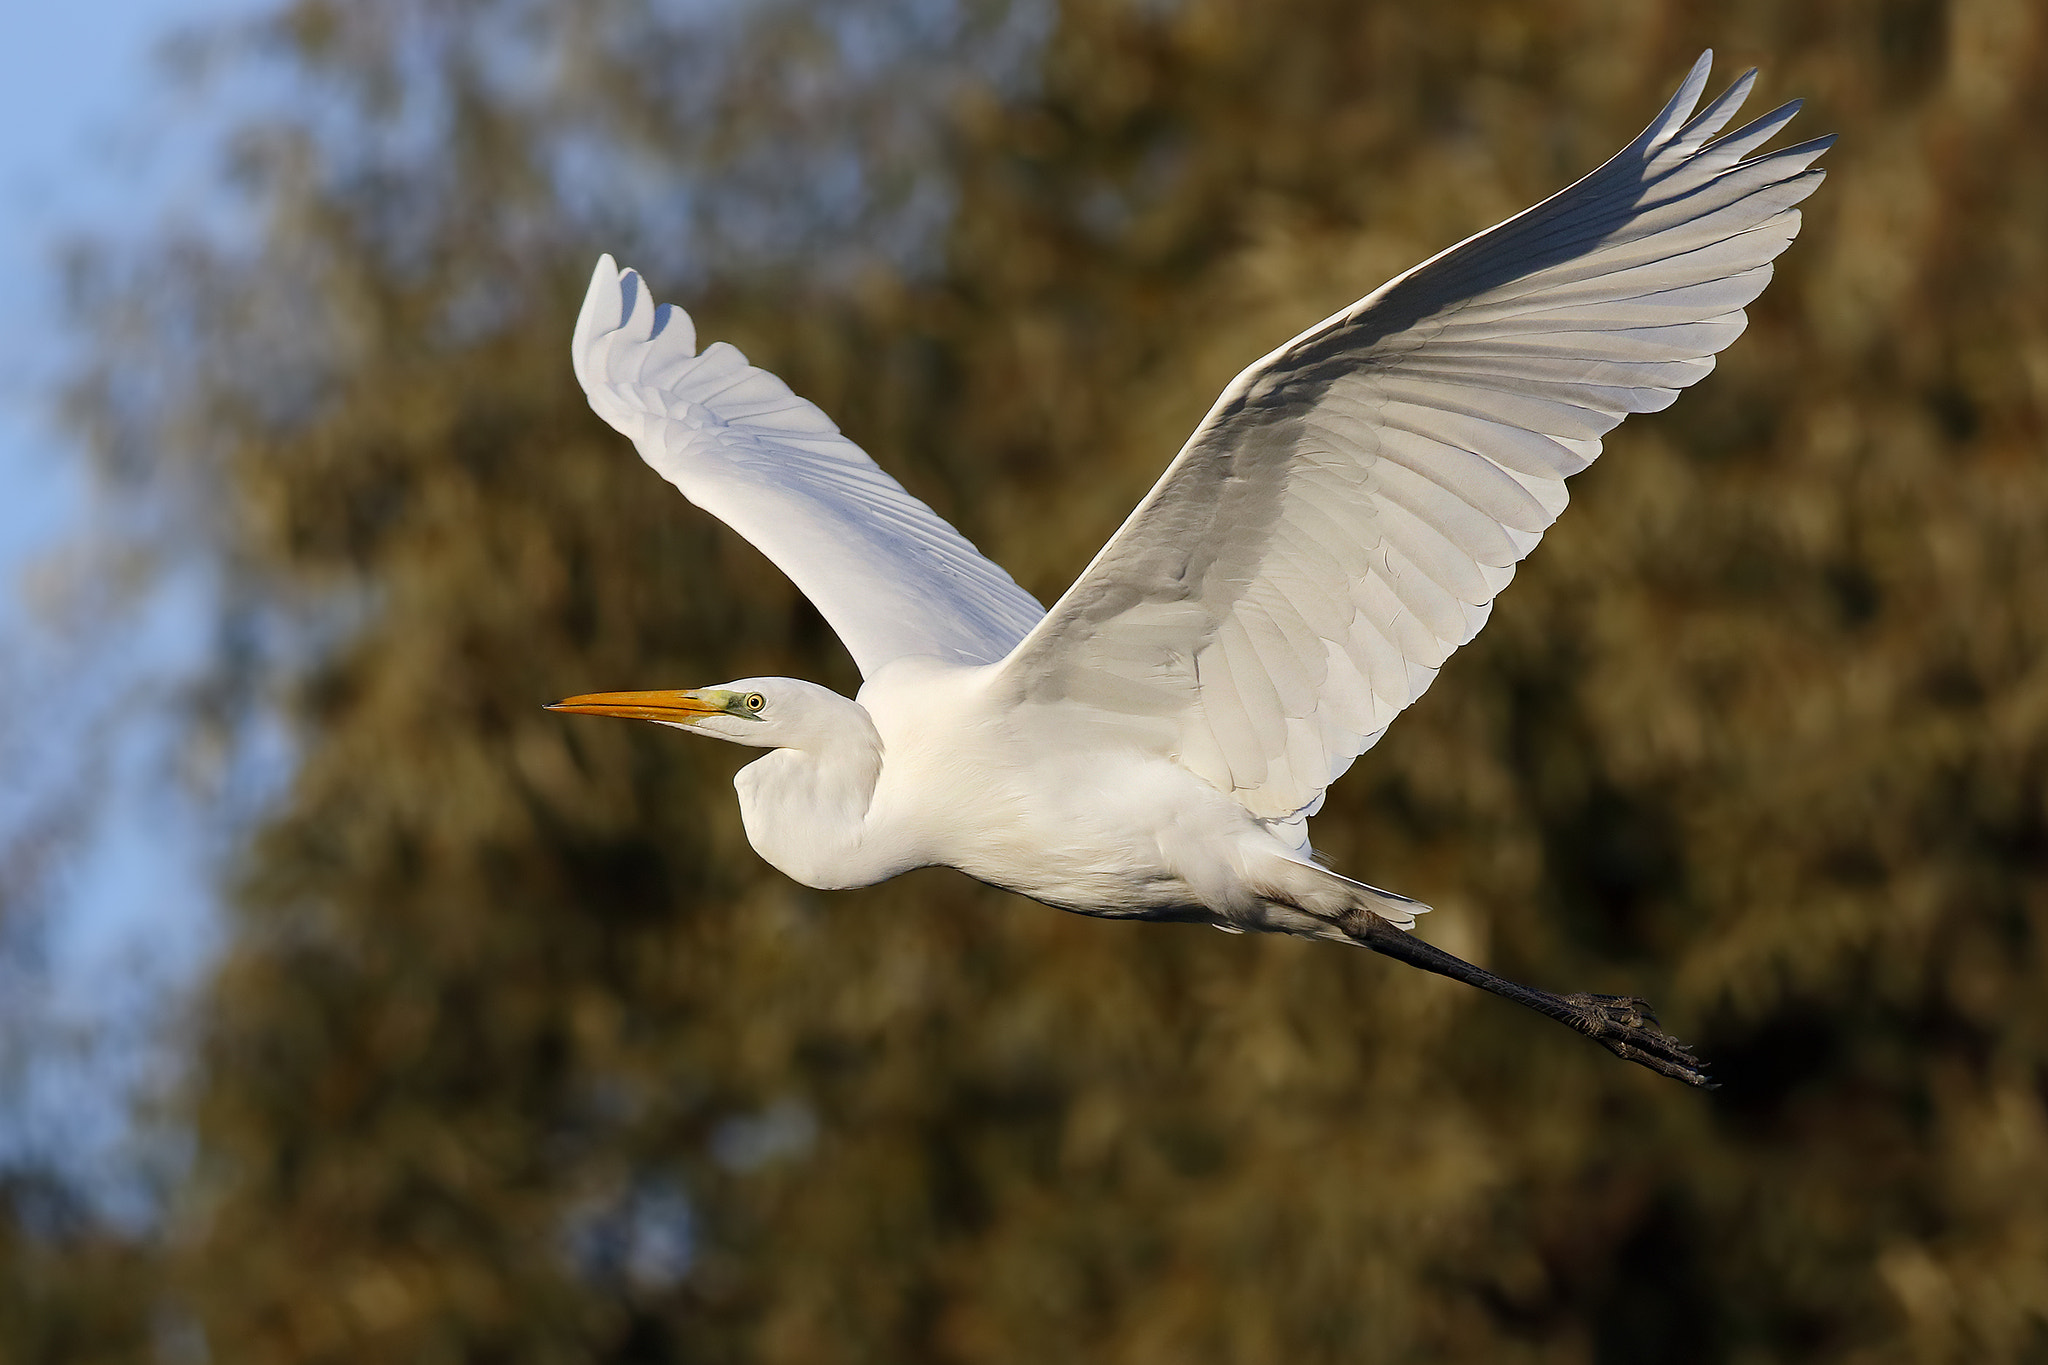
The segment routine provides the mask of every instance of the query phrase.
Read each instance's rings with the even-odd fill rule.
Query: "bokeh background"
[[[2048,1362],[2048,13],[2032,0],[1469,0],[297,0],[178,44],[177,77],[205,113],[175,125],[225,206],[74,245],[65,257],[66,362],[53,390],[96,507],[90,544],[42,557],[36,600],[75,650],[37,673],[23,617],[3,740],[87,781],[13,780],[0,889],[9,990],[31,992],[64,914],[49,868],[95,857],[89,816],[135,714],[172,716],[187,820],[224,831],[205,960],[151,1033],[153,1083],[123,1089],[126,1158],[67,1162],[69,1129],[9,1148],[0,1187],[0,1359],[25,1362],[1950,1362]],[[1724,1081],[1701,1095],[1626,1065],[1522,1010],[1360,952],[1063,916],[937,870],[831,896],[790,885],[750,854],[727,785],[741,754],[651,728],[549,717],[536,704],[567,692],[786,672],[854,689],[853,667],[809,606],[752,549],[671,494],[585,406],[567,367],[567,336],[593,258],[609,249],[805,395],[1048,602],[1088,559],[1239,366],[1413,262],[1562,186],[1637,133],[1704,46],[1723,81],[1762,66],[1755,111],[1804,95],[1796,136],[1842,135],[1802,233],[1718,370],[1670,410],[1621,427],[1482,635],[1333,793],[1314,834],[1342,869],[1435,903],[1421,933],[1518,980],[1649,996]],[[198,653],[168,684],[137,668],[138,600],[205,565],[176,634]],[[0,1096],[19,1116],[51,1074],[50,1031],[7,1012]]]

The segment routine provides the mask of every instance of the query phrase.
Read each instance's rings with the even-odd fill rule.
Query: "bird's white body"
[[[766,692],[769,723],[789,713],[789,731],[777,726],[778,747],[741,769],[734,780],[748,837],[761,856],[793,879],[822,890],[864,886],[921,866],[950,866],[990,884],[1066,909],[1099,916],[1200,920],[1231,928],[1307,929],[1297,906],[1333,904],[1366,890],[1315,865],[1277,829],[1163,753],[1147,751],[1119,727],[1076,726],[1060,707],[1002,705],[1000,670],[913,657],[884,667],[851,702],[821,688],[782,679],[746,679],[724,690]],[[1374,892],[1381,911],[1404,923],[1415,907],[1401,898]]]
[[[701,692],[585,694],[562,708],[651,719],[771,750],[736,779],[748,836],[766,860],[814,888],[856,887],[935,863],[1068,910],[1345,938],[1519,998],[1629,1053],[1666,1046],[1602,1005],[1534,995],[1385,931],[1424,907],[1315,865],[1306,829],[1326,790],[1484,625],[1496,598],[1567,502],[1566,481],[1600,455],[1603,436],[1629,414],[1660,410],[1710,371],[1797,230],[1829,138],[1762,153],[1798,107],[1790,103],[1723,137],[1755,73],[1698,112],[1709,53],[1650,127],[1608,162],[1546,201],[1437,255],[1262,358],[1234,380],[1138,508],[1050,611],[886,473],[814,407],[723,342],[699,350],[689,315],[651,302],[639,277],[602,258],[579,318],[571,355],[593,407],[689,498],[745,535],[803,589],[850,650],[866,681],[856,702],[792,679],[755,679]],[[1682,1047],[1651,1064],[1699,1080]]]

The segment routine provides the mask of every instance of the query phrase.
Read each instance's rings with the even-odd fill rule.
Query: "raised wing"
[[[692,502],[723,521],[764,553],[802,590],[838,634],[867,678],[898,657],[920,655],[973,665],[1002,659],[1044,615],[1042,606],[933,511],[885,473],[818,409],[723,341],[696,351],[693,322],[683,310],[653,303],[639,275],[600,258],[576,326],[572,350],[575,372],[596,412],[632,440],[643,458]]]
[[[1796,207],[1823,178],[1811,165],[1832,138],[1752,157],[1797,111],[1794,102],[1715,142],[1753,85],[1753,71],[1695,118],[1712,53],[1704,54],[1652,127],[1590,175],[1526,212],[1445,251],[1268,355],[1238,376],[1132,516],[1002,668],[1017,702],[1082,701],[1144,733],[1263,819],[1296,823],[1319,806],[1322,792],[1429,685],[1450,652],[1476,635],[1519,562],[1566,505],[1564,479],[1589,465],[1625,414],[1662,409],[1712,369],[1801,223]]]

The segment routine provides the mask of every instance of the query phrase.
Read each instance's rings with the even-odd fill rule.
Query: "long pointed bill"
[[[689,725],[707,716],[729,714],[730,694],[722,691],[648,690],[581,694],[547,704],[545,709],[572,713],[615,716]]]

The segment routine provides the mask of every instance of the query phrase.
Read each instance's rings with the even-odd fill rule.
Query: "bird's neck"
[[[864,709],[849,701],[848,710],[858,712],[858,724],[845,726],[811,745],[777,749],[742,769],[734,780],[749,841],[764,859],[797,881],[822,890],[864,886],[906,870],[890,850],[877,847],[867,820],[882,764],[882,743]]]

